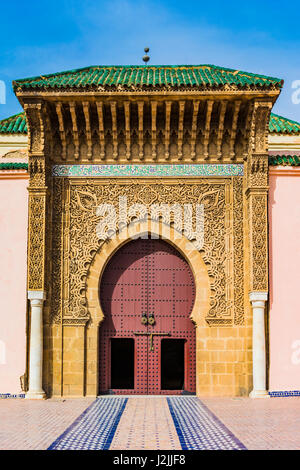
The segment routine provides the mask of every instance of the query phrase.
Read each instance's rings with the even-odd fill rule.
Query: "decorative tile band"
[[[269,395],[272,397],[287,397],[300,396],[300,392],[299,390],[297,391],[273,391],[269,392]]]
[[[108,450],[110,446],[121,417],[123,413],[128,400],[127,398],[111,397],[96,399],[71,425],[67,430],[52,443],[48,450]]]
[[[20,394],[12,394],[8,393],[4,394],[1,393],[0,395],[0,399],[4,399],[21,398],[25,398],[25,394],[24,393]]]
[[[52,168],[52,175],[58,177],[198,177],[219,176],[223,177],[238,176],[243,176],[244,168],[244,164],[158,164],[154,165],[148,164],[132,165],[94,165],[54,165]]]
[[[228,428],[196,397],[173,397],[167,399],[171,415],[183,450],[245,450],[246,448]]]

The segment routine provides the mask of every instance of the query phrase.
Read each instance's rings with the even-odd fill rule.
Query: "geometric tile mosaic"
[[[4,399],[21,398],[25,398],[25,394],[23,393],[19,394],[15,394],[5,393],[7,394],[0,393],[0,399]]]
[[[67,430],[52,443],[48,450],[105,450],[109,449],[112,440],[128,399],[119,397],[104,397],[102,398],[97,398],[74,422]]]
[[[150,396],[140,395],[129,399],[121,418],[109,450],[167,450],[181,450],[180,442],[171,416],[166,398],[162,396]]]
[[[181,445],[183,450],[246,450],[246,448],[228,429],[197,397],[173,397],[167,399],[169,407]]]
[[[300,391],[298,390],[294,391],[270,391],[269,394],[272,397],[289,397],[300,396]]]
[[[158,164],[120,165],[116,164],[112,165],[54,165],[52,168],[52,175],[58,177],[132,177],[136,176],[145,177],[175,177],[220,176],[224,177],[237,176],[243,176],[244,168],[244,164]]]
[[[141,397],[104,397],[98,398],[76,419],[70,427],[51,444],[48,450],[104,450],[120,448],[122,442],[125,450],[132,448],[145,449],[145,439],[149,449],[162,449],[161,444],[166,441],[168,448],[176,448],[175,436],[178,436],[177,447],[186,450],[245,450],[246,448],[212,412],[196,397],[173,397],[150,398],[148,413],[146,413],[147,403],[143,403]],[[166,416],[155,417],[155,400],[163,400],[166,404]],[[164,405],[157,402],[161,411],[164,409]],[[165,424],[156,429],[158,421]],[[143,405],[144,411],[140,408],[139,404]],[[152,441],[149,443],[149,431]]]

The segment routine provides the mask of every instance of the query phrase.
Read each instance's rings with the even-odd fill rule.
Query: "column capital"
[[[261,301],[266,302],[268,299],[268,292],[266,291],[255,291],[249,293],[249,299],[252,304],[252,302]]]
[[[29,290],[28,293],[28,299],[31,300],[42,300],[42,301],[46,300],[46,292],[44,291],[39,291]]]

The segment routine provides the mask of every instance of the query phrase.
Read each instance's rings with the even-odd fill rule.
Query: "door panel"
[[[147,311],[147,248],[144,240],[138,240],[124,245],[112,258],[109,262],[102,277],[100,291],[100,299],[105,318],[99,334],[99,363],[100,393],[106,393],[112,391],[113,393],[140,394],[147,394],[147,360],[148,346],[143,337],[136,336],[132,333],[141,329],[141,314]],[[111,376],[110,338],[130,338],[134,340],[135,348],[135,377],[133,389],[112,389]]]
[[[100,298],[105,318],[99,334],[100,393],[105,393],[109,391],[113,393],[158,394],[171,394],[182,393],[183,389],[195,393],[195,329],[190,317],[194,301],[195,291],[193,276],[186,260],[169,244],[161,240],[136,240],[124,245],[114,256],[107,265],[102,278],[100,290]],[[122,389],[111,387],[119,382],[112,377],[112,359],[110,349],[111,339],[126,338],[133,339],[135,355],[134,366],[134,388]],[[167,352],[162,352],[162,345],[165,339],[179,340],[178,345],[184,342],[184,346],[177,347],[177,354],[182,354],[184,380],[184,384],[177,389],[173,387],[169,390],[165,388],[166,383],[171,383],[171,379],[163,381],[162,387],[161,372],[166,369],[161,368],[162,353],[166,356]],[[149,318],[152,313],[156,323],[144,325],[141,321],[143,312]],[[179,353],[180,347],[184,349],[184,353]],[[169,358],[172,356],[170,347]]]
[[[154,333],[169,333],[171,336],[154,336],[153,343],[154,344],[153,351],[149,351],[148,362],[149,373],[148,374],[148,394],[173,394],[180,393],[184,390],[191,392],[195,392],[195,380],[192,375],[195,374],[195,330],[193,324],[189,318],[194,304],[195,290],[193,276],[186,260],[169,244],[161,240],[149,240],[149,287],[148,312],[154,312],[155,324],[148,328]],[[169,337],[173,339],[180,338],[187,341],[194,357],[190,357],[192,371],[186,378],[185,382],[182,388],[176,390],[172,389],[162,389],[161,380],[161,342],[165,339]]]

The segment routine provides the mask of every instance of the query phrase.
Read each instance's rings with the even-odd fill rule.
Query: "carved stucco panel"
[[[28,290],[44,290],[44,285],[45,247],[45,226],[46,194],[29,193],[29,216],[28,249]]]
[[[250,229],[250,239],[251,261],[251,290],[256,291],[268,291],[268,243],[267,220],[267,194],[251,194],[249,202],[249,211],[251,220]]]
[[[64,322],[75,323],[87,321],[90,317],[86,304],[86,278],[90,264],[96,253],[106,241],[98,239],[96,228],[102,216],[96,215],[96,209],[99,205],[107,202],[114,205],[118,214],[120,196],[126,196],[128,205],[142,204],[148,208],[149,214],[151,204],[191,204],[193,208],[193,216],[190,220],[190,231],[195,230],[196,204],[204,204],[204,245],[201,253],[207,266],[211,281],[211,305],[207,320],[210,324],[230,324],[234,321],[238,324],[243,323],[243,278],[242,178],[229,178],[207,179],[185,182],[166,182],[131,180],[72,180],[60,178],[54,183],[53,240],[53,291],[59,292],[59,298],[52,301],[52,319],[59,322],[63,311]],[[127,225],[133,218],[129,215],[126,221]]]

